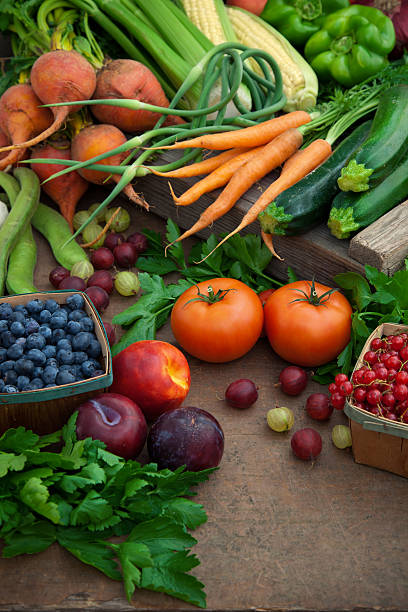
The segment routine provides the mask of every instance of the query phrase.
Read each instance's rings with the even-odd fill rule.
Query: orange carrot
[[[265,233],[262,229],[261,232],[261,236],[264,243],[273,255],[280,260],[283,261],[283,258],[279,256],[277,252],[275,250],[273,243],[273,235],[269,233]]]
[[[303,137],[299,130],[292,128],[278,136],[265,146],[254,156],[249,161],[238,168],[224,189],[219,196],[201,215],[197,222],[188,230],[181,235],[176,241],[179,241],[205,228],[230,210],[236,202],[255,182],[263,177],[280,164],[297,150],[302,143]]]
[[[290,128],[296,128],[311,121],[311,117],[306,111],[294,111],[247,128],[243,128],[239,130],[205,135],[170,145],[158,147],[163,149],[206,148],[204,149],[220,150],[238,147],[253,147],[268,143],[277,136]]]
[[[301,157],[304,152],[304,149],[298,149],[292,156],[287,159],[283,165],[281,172],[281,174],[291,170],[292,167],[299,162],[299,158]]]
[[[202,195],[225,185],[226,185],[238,168],[250,160],[255,155],[267,145],[262,146],[249,149],[224,163],[219,167],[202,179],[194,184],[179,197],[176,197],[170,185],[171,194],[175,203],[179,206],[183,206],[188,205],[196,201]]]
[[[211,156],[208,157],[199,162],[185,166],[169,172],[161,172],[156,170],[152,167],[148,167],[150,172],[158,176],[173,178],[186,178],[206,174],[213,171],[227,161],[248,150],[247,148],[234,148],[225,151],[217,155]]]
[[[257,219],[258,215],[281,193],[296,183],[322,163],[331,155],[332,151],[330,143],[324,139],[319,139],[312,142],[309,146],[304,149],[299,157],[299,163],[293,164],[290,170],[281,174],[281,176],[269,186],[255,202],[244,216],[240,224],[222,240],[212,252],[232,236],[245,228]],[[207,257],[211,254],[210,252]]]

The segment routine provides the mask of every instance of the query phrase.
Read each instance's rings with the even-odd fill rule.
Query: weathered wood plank
[[[338,240],[331,236],[326,226],[322,224],[302,235],[293,237],[275,237],[276,251],[285,259],[281,262],[276,259],[270,264],[270,270],[278,279],[287,280],[287,267],[291,266],[300,277],[310,279],[314,277],[321,282],[331,284],[335,274],[351,270],[363,273],[363,265],[348,255],[348,241]],[[189,206],[175,207],[169,189],[168,180],[150,175],[140,180],[135,188],[143,193],[153,212],[163,218],[171,218],[183,229],[191,227],[203,210],[211,204],[220,192],[220,190],[202,196],[199,201]],[[198,237],[205,238],[212,233],[220,234],[228,232],[236,227],[250,206],[264,189],[279,175],[274,171],[248,191],[239,201],[234,208],[208,228],[197,233]],[[175,193],[179,195],[199,179],[170,179]],[[260,223],[256,222],[241,233],[253,232],[260,233]],[[173,159],[168,152],[162,159],[166,160]]]
[[[392,274],[402,266],[404,260],[408,255],[408,239],[407,235],[408,221],[408,200],[402,203],[384,215],[379,219],[353,237],[350,242],[348,252],[349,256],[362,263],[366,263],[375,267],[388,274]]]

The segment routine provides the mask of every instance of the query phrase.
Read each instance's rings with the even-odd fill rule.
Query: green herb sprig
[[[207,517],[202,505],[186,498],[196,494],[190,488],[208,479],[212,469],[195,472],[186,471],[183,467],[173,471],[167,469],[159,470],[154,462],[143,466],[136,461],[123,459],[107,451],[104,443],[90,439],[76,440],[76,412],[60,432],[42,437],[22,427],[7,430],[0,438],[0,538],[3,542],[2,556],[6,558],[43,551],[56,541],[81,561],[93,566],[113,580],[123,580],[125,592],[129,602],[136,589],[143,588],[165,593],[200,607],[206,607],[204,585],[188,571],[200,564],[198,558],[190,551],[197,541],[189,532],[205,522]],[[60,453],[42,449],[62,440],[63,444]]]

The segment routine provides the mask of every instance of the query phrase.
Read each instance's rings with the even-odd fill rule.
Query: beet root
[[[134,99],[147,103],[168,108],[169,102],[158,80],[148,67],[137,61],[129,59],[118,59],[110,62],[98,73],[95,92],[92,98],[97,99]],[[161,117],[160,113],[143,110],[134,110],[102,104],[91,106],[92,113],[100,122],[113,125],[126,132],[142,132],[152,128]],[[179,117],[171,116],[166,119],[166,124],[173,125],[184,122]]]
[[[13,143],[12,145],[6,144],[0,148],[0,152],[12,151],[0,160],[0,170],[16,163],[24,157],[27,148],[23,143],[29,138],[36,136],[48,128],[52,124],[53,114],[49,108],[41,108],[41,102],[29,84],[18,84],[8,88],[3,94],[0,99],[0,128],[6,136],[9,143]],[[16,147],[21,147],[16,150]]]
[[[73,230],[73,218],[77,204],[88,188],[89,184],[78,172],[74,171],[53,179],[41,186],[43,190],[58,206],[61,213],[70,225],[71,230]],[[32,150],[31,158],[53,158],[71,160],[71,146],[68,140],[60,141],[41,143]],[[31,168],[35,171],[41,182],[46,180],[53,174],[67,167],[52,163],[46,164],[38,164],[31,164]]]
[[[95,89],[96,83],[96,76],[94,68],[82,55],[75,51],[55,50],[41,55],[33,64],[30,75],[32,89],[40,101],[39,104],[48,104],[70,102],[90,99]],[[44,109],[50,112],[54,119],[49,126],[36,131],[36,136],[24,141],[12,141],[14,145],[0,150],[8,150],[35,145],[49,137],[61,128],[68,114],[77,112],[82,106],[60,106]]]

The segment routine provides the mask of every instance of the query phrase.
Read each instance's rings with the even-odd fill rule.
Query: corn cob
[[[228,41],[236,41],[237,39],[227,15],[225,6],[222,0],[180,0],[185,12],[194,25],[215,45]]]
[[[239,42],[248,46],[266,51],[275,59],[281,71],[283,80],[283,89],[288,101],[284,107],[284,111],[307,110],[315,105],[318,91],[318,82],[315,72],[305,60],[277,30],[255,15],[237,7],[227,7],[226,12]],[[262,74],[258,65],[254,68]]]

